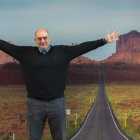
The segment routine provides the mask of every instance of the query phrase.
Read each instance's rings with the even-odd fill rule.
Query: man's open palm
[[[105,39],[107,43],[110,43],[118,40],[120,39],[116,37],[120,36],[120,32],[117,31],[119,30],[114,31],[111,35],[109,35],[109,31],[107,29],[107,34]],[[117,38],[117,39],[116,40],[116,38]]]

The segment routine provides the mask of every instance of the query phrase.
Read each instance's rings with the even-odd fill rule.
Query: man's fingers
[[[9,44],[11,44],[11,41],[8,41]]]
[[[113,32],[114,34],[119,31],[117,30]]]
[[[114,36],[116,37],[121,33],[117,31],[119,30],[117,30],[112,33],[112,34],[116,35]]]
[[[109,35],[109,31],[107,29],[107,35]]]
[[[116,34],[115,37],[121,36],[120,35],[120,34]]]
[[[114,33],[116,39],[119,35],[120,37],[120,32],[115,33],[117,34]]]
[[[118,38],[116,39],[113,40],[116,41],[120,39]]]
[[[116,35],[119,35],[120,33],[121,32],[117,32]]]

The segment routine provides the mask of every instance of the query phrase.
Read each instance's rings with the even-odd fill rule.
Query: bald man
[[[17,46],[4,41],[0,39],[0,49],[6,53],[10,55],[19,61],[21,65],[23,72],[24,79],[26,84],[27,92],[28,92],[26,106],[27,104],[27,121],[28,139],[31,140],[41,140],[41,139],[46,121],[47,117],[48,121],[53,140],[65,140],[66,120],[66,103],[64,95],[66,76],[69,64],[71,60],[81,55],[97,48],[108,43],[118,40],[118,36],[120,35],[118,31],[113,32],[110,36],[107,30],[106,38],[100,39],[95,41],[85,42],[75,46],[70,46],[62,45],[54,46],[50,45],[50,37],[47,30],[42,29],[38,29],[40,30],[36,31],[34,40],[38,47],[24,46]]]

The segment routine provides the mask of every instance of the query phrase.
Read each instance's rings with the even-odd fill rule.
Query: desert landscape
[[[117,119],[118,119],[122,129],[131,137],[135,139],[140,139],[140,87],[139,89],[140,80],[140,33],[135,30],[133,30],[128,33],[120,36],[116,44],[116,52],[111,56],[105,60],[99,61],[91,60],[88,58],[80,56],[71,61],[68,70],[67,74],[65,95],[67,103],[67,109],[71,109],[71,114],[67,116],[67,123],[66,138],[68,138],[82,123],[88,111],[96,99],[98,87],[99,73],[99,69],[104,69],[104,73],[106,86],[106,90],[107,96]],[[16,136],[16,140],[27,140],[27,131],[26,124],[27,126],[26,113],[26,107],[27,93],[24,81],[20,64],[16,60],[0,51],[0,116],[0,138],[3,140],[8,140],[12,139],[13,132]],[[44,132],[42,140],[52,140],[48,124],[46,123]],[[78,114],[77,124],[77,128],[75,128],[74,119],[74,114]],[[125,113],[127,116],[126,128],[124,124],[125,122],[124,120]],[[91,98],[92,103],[88,103]]]

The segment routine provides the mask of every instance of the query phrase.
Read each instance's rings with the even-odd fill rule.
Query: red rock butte
[[[17,63],[18,65],[19,62],[15,59],[7,54],[0,50],[0,64],[5,64],[10,62]]]
[[[116,62],[129,63],[133,63],[140,64],[140,34],[139,32],[135,30],[131,30],[129,33],[125,34],[119,36],[119,40],[116,43],[116,53],[113,53],[112,56],[108,57],[108,59],[100,61],[103,62]]]

